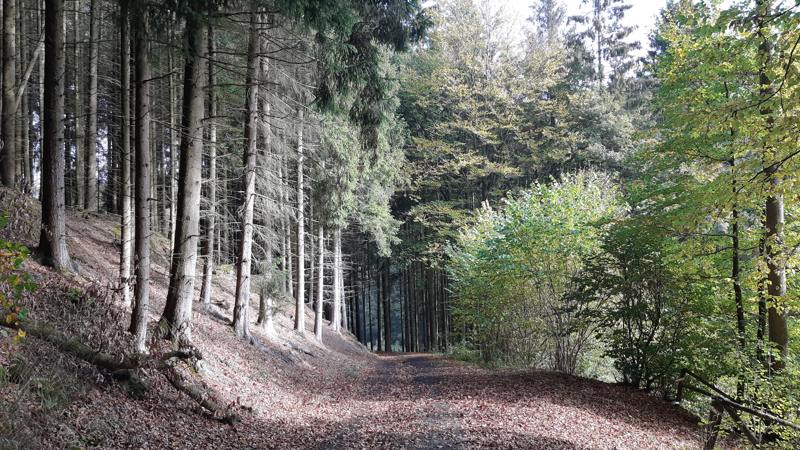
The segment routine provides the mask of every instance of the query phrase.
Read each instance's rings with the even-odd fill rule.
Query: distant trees
[[[392,259],[391,278],[414,277],[403,297],[425,305],[420,309],[402,307],[408,317],[421,316],[426,325],[408,333],[423,331],[423,336],[405,337],[426,349],[449,345],[431,333],[448,329],[450,293],[442,269],[448,262],[441,249],[452,242],[458,230],[486,200],[494,207],[506,194],[567,171],[589,168],[624,171],[624,161],[633,152],[634,118],[647,119],[629,106],[639,91],[612,89],[611,82],[627,83],[635,74],[635,61],[625,37],[632,31],[620,23],[628,7],[621,1],[595,2],[588,6],[597,9],[597,21],[589,17],[569,17],[562,3],[546,0],[534,3],[528,29],[519,48],[511,40],[512,19],[492,2],[457,0],[442,2],[434,15],[435,25],[430,32],[428,48],[408,55],[400,55],[399,114],[408,125],[412,143],[406,148],[411,181],[394,201],[394,215],[407,221],[401,232],[402,244],[395,250],[401,257]],[[599,55],[593,37],[601,40]]]

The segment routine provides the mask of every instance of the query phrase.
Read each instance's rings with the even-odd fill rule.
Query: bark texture
[[[234,330],[237,336],[244,337],[249,336],[248,321],[248,315],[250,299],[253,229],[257,155],[258,82],[260,65],[258,59],[259,49],[258,26],[258,15],[253,11],[250,20],[250,33],[248,49],[248,69],[246,79],[247,88],[246,101],[247,118],[244,131],[245,139],[244,165],[245,169],[244,180],[244,193],[242,209],[241,232],[241,237],[238,255],[237,272],[237,278],[233,319]]]
[[[10,187],[15,187],[16,160],[16,141],[15,137],[16,123],[15,90],[16,68],[16,0],[3,0],[3,59],[2,108],[0,139],[2,147],[0,163],[0,173],[3,185]]]
[[[186,57],[184,71],[183,110],[181,133],[179,183],[176,227],[170,274],[170,283],[166,302],[161,321],[166,336],[177,341],[191,341],[190,327],[194,289],[199,231],[199,207],[201,188],[201,169],[203,145],[203,129],[202,118],[204,110],[204,97],[203,92],[205,81],[203,69],[206,52],[206,43],[204,29],[200,21],[201,10],[187,11],[184,48]]]
[[[134,336],[136,350],[143,354],[146,350],[147,312],[149,305],[150,258],[150,212],[149,199],[151,184],[150,122],[151,118],[149,85],[150,73],[147,39],[147,14],[145,8],[140,8],[134,16],[135,50],[135,72],[136,94],[135,106],[136,126],[135,144],[136,160],[135,208],[136,212],[135,243],[135,266],[136,282],[134,292],[135,297],[130,329]]]
[[[65,166],[64,143],[64,75],[65,71],[64,46],[64,9],[63,0],[46,0],[45,17],[45,55],[42,166],[42,225],[38,250],[44,262],[59,270],[73,270],[66,242],[65,217],[65,198],[64,175]]]

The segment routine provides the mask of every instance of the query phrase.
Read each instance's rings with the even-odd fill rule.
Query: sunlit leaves
[[[529,189],[509,198],[498,211],[485,206],[474,225],[463,228],[454,247],[449,251],[455,298],[454,313],[457,320],[472,331],[470,335],[487,360],[497,358],[517,363],[534,360],[540,365],[552,350],[572,332],[564,323],[572,319],[563,314],[563,296],[569,291],[572,277],[579,273],[587,259],[600,249],[600,232],[609,221],[624,214],[626,209],[614,184],[608,176],[594,172],[583,172],[544,184],[535,184]]]
[[[22,270],[22,265],[28,256],[28,251],[24,246],[0,240],[0,310],[5,314],[2,318],[4,325],[12,327],[19,327],[20,323],[27,318],[27,310],[18,305],[18,300],[24,293],[33,291],[36,287],[30,276]],[[13,339],[17,342],[25,337],[25,332],[19,328]],[[4,214],[0,214],[0,227],[7,225],[7,219]]]

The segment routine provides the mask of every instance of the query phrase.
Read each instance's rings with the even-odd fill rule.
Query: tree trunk
[[[85,167],[84,128],[84,115],[85,113],[82,92],[81,74],[83,65],[81,61],[80,43],[83,38],[83,30],[81,25],[79,12],[81,8],[81,0],[75,0],[74,4],[73,27],[73,61],[74,66],[72,84],[73,92],[73,136],[75,148],[75,205],[80,209],[84,208],[85,202]]]
[[[344,269],[343,258],[340,243],[339,260],[338,266],[339,268],[339,272],[338,279],[339,283],[338,287],[340,294],[341,314],[342,322],[341,327],[346,331],[350,331],[350,325],[348,321],[348,314],[346,294],[344,287]]]
[[[244,154],[244,193],[242,209],[241,232],[237,266],[237,278],[234,309],[233,314],[233,325],[236,336],[245,337],[249,336],[249,322],[248,317],[250,297],[253,227],[257,157],[258,120],[258,85],[260,64],[259,59],[258,16],[257,12],[250,12],[250,32],[248,50],[246,83],[247,87],[246,102],[247,117],[244,130],[246,146]]]
[[[213,271],[214,261],[214,241],[216,230],[216,161],[217,157],[216,153],[217,131],[216,123],[217,107],[214,85],[216,84],[213,62],[215,47],[213,28],[208,26],[208,48],[209,54],[208,77],[209,109],[210,116],[209,121],[209,135],[208,146],[209,162],[208,185],[208,207],[206,221],[206,231],[204,264],[200,298],[204,308],[209,309],[211,300]],[[171,229],[170,234],[174,236],[174,229]],[[170,121],[174,120],[171,112]],[[174,224],[174,214],[171,219]],[[170,93],[173,87],[170,85]]]
[[[352,325],[352,330],[356,338],[360,343],[362,339],[360,315],[360,305],[357,278],[357,272],[354,266],[350,273],[350,282],[353,291],[350,298]]]
[[[374,350],[373,339],[374,341],[374,336],[372,324],[372,288],[371,271],[369,263],[369,257],[367,255],[364,273],[366,282],[365,295],[365,301],[366,325],[368,329],[365,334],[368,334],[369,349]]]
[[[3,0],[3,80],[2,109],[0,137],[2,146],[0,164],[0,173],[3,185],[11,188],[15,187],[16,159],[16,143],[15,139],[16,121],[16,109],[15,105],[16,89],[15,83],[16,75],[16,0]]]
[[[284,224],[284,236],[286,251],[286,257],[287,269],[285,274],[286,276],[286,281],[289,297],[294,299],[293,265],[293,251],[291,227],[291,213],[290,211],[285,215]],[[285,183],[283,187],[284,200],[284,204],[288,211],[289,208],[289,199],[290,177],[288,159],[284,154],[283,158],[284,162],[283,170],[285,178]]]
[[[786,273],[784,258],[784,241],[783,237],[784,217],[784,200],[781,191],[781,184],[775,159],[775,150],[767,143],[764,149],[764,171],[768,195],[765,208],[765,245],[768,271],[767,275],[768,311],[768,338],[771,343],[778,347],[780,357],[769,362],[773,370],[781,370],[785,365],[785,359],[788,355],[788,330],[786,312],[782,302],[787,290]],[[760,60],[759,75],[759,93],[764,100],[772,97],[773,89],[768,72],[773,50],[769,40],[771,35],[767,24],[772,8],[772,0],[756,0],[758,32],[762,41],[757,52]],[[772,108],[766,100],[759,111],[765,119],[767,139],[772,130],[774,121]]]
[[[26,193],[30,193],[31,186],[30,153],[31,155],[30,136],[30,125],[32,117],[30,113],[29,93],[26,92],[23,96],[21,103],[21,119],[19,122],[21,133],[21,147],[19,148],[21,163],[19,169],[20,175],[19,179],[22,190]]]
[[[260,294],[260,298],[259,315],[257,324],[262,325],[265,332],[269,335],[273,335],[275,334],[273,319],[273,299],[270,293],[266,292],[263,288]]]
[[[263,326],[265,332],[269,335],[274,335],[273,312],[273,290],[267,291],[266,287],[272,285],[275,274],[273,242],[269,240],[265,243],[266,249],[266,268],[264,272],[260,295],[258,324]],[[264,140],[264,161],[271,161],[272,147],[270,124],[269,120],[270,108],[267,89],[259,89],[259,94],[261,105],[258,111],[261,113],[259,121],[260,134]],[[265,85],[268,81],[268,58],[263,55],[268,54],[268,42],[263,33],[259,33],[260,51],[262,55],[259,59],[260,65],[260,81]],[[257,177],[257,181],[264,180],[271,176],[272,164],[262,164],[261,168],[265,171]],[[262,12],[261,22],[266,23],[266,18]]]
[[[174,64],[173,51],[170,49],[168,53],[168,66],[170,74],[168,78],[169,90],[169,110],[170,142],[170,230],[169,234],[170,242],[170,249],[174,248],[175,227],[177,220],[177,169],[178,165],[177,156],[179,146],[177,137],[178,135],[175,106],[177,99],[175,83]],[[212,119],[210,125],[214,131],[216,126],[212,114]],[[212,158],[211,163],[216,169],[216,158]],[[212,181],[214,191],[216,187],[215,181]],[[214,95],[212,87],[209,95]],[[215,141],[213,150],[216,151]]]
[[[304,155],[303,142],[304,112],[302,104],[299,108],[297,178],[297,281],[294,330],[304,333],[305,327],[305,306],[304,302],[305,290],[305,240],[304,187]]]
[[[99,17],[98,0],[90,0],[90,28],[88,96],[86,145],[85,149],[86,155],[85,208],[91,212],[96,212],[98,208],[97,183],[97,111],[98,95],[97,91],[98,83],[98,66],[99,50],[98,46],[99,30]]]
[[[120,268],[120,286],[123,302],[126,307],[131,304],[130,282],[131,250],[131,162],[130,133],[130,61],[129,0],[121,0],[120,7],[121,32],[120,36],[121,54],[121,119],[120,123],[121,133],[121,153],[122,157],[121,172],[121,245]]]
[[[731,264],[732,262],[731,276],[733,287],[736,310],[738,341],[740,356],[744,362],[746,347],[746,325],[743,296],[741,284],[740,255],[739,205],[736,166],[735,156],[728,161],[731,168],[731,189],[733,201],[732,210],[732,229],[731,233],[732,241]],[[741,398],[744,393],[744,373],[740,372],[739,379],[737,386],[737,398]]]
[[[384,278],[385,276],[383,286],[384,292],[383,296],[384,306],[384,330],[385,334],[384,338],[385,344],[385,352],[392,352],[392,320],[391,297],[391,274],[390,261],[386,259],[385,268],[382,275]]]
[[[44,16],[45,0],[41,0],[37,9],[37,18],[39,22],[40,30],[42,37],[41,45],[42,51],[42,55],[39,59],[38,68],[38,105],[37,109],[40,119],[38,126],[40,155],[40,171],[42,166],[42,156],[41,152],[44,147],[43,118],[44,93],[45,63],[44,47],[45,43],[45,20]],[[42,201],[42,177],[40,177],[37,193],[39,200]]]
[[[333,287],[333,297],[332,320],[333,330],[339,334],[341,331],[341,297],[339,289],[339,284],[340,270],[339,266],[341,262],[340,258],[341,250],[341,232],[339,228],[334,231],[334,253],[333,270],[334,274]]]
[[[150,211],[149,200],[151,185],[150,122],[151,118],[149,85],[150,75],[147,23],[147,11],[145,6],[140,6],[133,16],[135,51],[135,83],[136,87],[135,110],[136,124],[135,143],[136,165],[135,202],[135,250],[134,261],[136,281],[134,289],[134,305],[130,327],[130,331],[134,334],[135,350],[140,353],[146,353],[147,316],[149,305],[150,253]]]
[[[218,215],[221,219],[221,223],[217,223],[217,228],[220,230],[218,238],[219,249],[218,250],[218,263],[223,264],[228,263],[231,244],[231,222],[229,219],[229,210],[227,203],[223,204],[219,205],[221,210]],[[218,187],[221,191],[218,195],[219,198],[226,199],[230,191],[228,179],[230,170],[224,165],[217,167],[218,175],[220,182]]]
[[[18,141],[16,148],[17,153],[16,158],[15,171],[16,183],[22,192],[28,193],[27,187],[28,183],[25,171],[27,165],[28,129],[28,106],[27,95],[24,93],[27,82],[23,74],[18,82],[17,91],[23,93],[20,99],[15,91],[15,109],[19,109],[19,117],[16,121],[17,130],[16,134]],[[18,16],[18,26],[17,31],[19,60],[24,64],[27,59],[27,48],[25,36],[26,29],[25,12],[22,7],[17,10]],[[0,118],[3,116],[0,111]]]
[[[64,175],[65,166],[64,149],[64,73],[65,69],[64,50],[64,9],[63,0],[46,0],[45,17],[45,62],[43,136],[42,161],[42,225],[38,251],[46,263],[59,270],[73,270],[66,243],[65,218],[65,198]]]
[[[313,228],[314,228],[313,222],[314,214],[314,202],[309,200],[309,209],[307,217],[308,221],[309,236],[308,241],[309,250],[308,251],[308,262],[309,269],[306,277],[307,283],[307,302],[311,304],[311,308],[314,309],[315,289],[315,244]],[[313,198],[313,193],[308,197]]]
[[[378,352],[385,348],[382,344],[384,341],[383,321],[384,317],[383,310],[384,309],[383,302],[384,290],[383,286],[384,282],[380,267],[376,257],[374,268],[374,276],[376,280],[376,305],[377,345]]]
[[[150,133],[150,142],[149,146],[151,153],[151,157],[150,174],[151,180],[149,197],[150,201],[150,228],[152,232],[157,233],[159,229],[158,218],[158,208],[159,208],[157,195],[158,179],[159,156],[157,152],[157,140],[158,131],[154,133]],[[153,125],[154,129],[157,124],[157,120]]]
[[[324,227],[320,224],[318,232],[318,265],[317,288],[317,297],[315,307],[315,314],[314,331],[316,339],[322,343],[323,301],[324,303],[324,255],[325,251],[324,234]]]
[[[259,295],[259,311],[257,321],[257,325],[261,325],[266,333],[271,335],[274,334],[273,313],[273,303],[272,292],[268,291],[267,286],[271,285],[274,274],[273,263],[274,265],[272,248],[268,245],[266,253],[266,263],[268,268],[265,272]]]
[[[154,222],[152,228],[160,233],[164,233],[165,229],[165,218],[164,209],[166,205],[166,200],[165,195],[166,191],[165,186],[166,179],[165,150],[165,145],[163,137],[167,127],[162,125],[156,116],[155,135],[153,138],[153,150],[155,157],[153,166],[154,172],[154,183],[153,196],[151,200],[155,206],[153,217]],[[160,79],[156,90],[157,94],[163,98],[161,86],[163,85],[163,79]]]
[[[283,297],[287,297],[289,280],[288,276],[289,270],[288,264],[289,258],[288,251],[289,253],[286,221],[287,221],[286,214],[282,214],[280,219],[281,235],[281,268],[283,277],[281,283],[281,292]],[[278,164],[278,178],[280,185],[279,189],[280,201],[285,207],[286,204],[284,191],[285,189],[283,173],[284,169],[283,158]]]
[[[203,145],[202,117],[204,112],[204,99],[203,92],[205,81],[203,72],[206,44],[203,27],[198,16],[202,11],[187,11],[186,18],[184,49],[185,55],[183,109],[181,133],[179,184],[176,228],[170,275],[170,283],[166,302],[161,321],[167,336],[174,340],[188,343],[191,339],[190,327],[197,255],[197,244],[199,233],[199,205],[201,190],[201,168]]]

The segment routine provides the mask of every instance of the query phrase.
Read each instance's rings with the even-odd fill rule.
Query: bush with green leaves
[[[692,303],[696,297],[691,285],[681,280],[668,264],[667,255],[673,242],[658,228],[636,219],[627,219],[614,224],[603,235],[602,250],[587,261],[583,271],[573,279],[574,290],[570,294],[570,305],[580,306],[598,339],[606,344],[606,355],[612,359],[623,383],[637,388],[667,390],[671,389],[678,374],[691,358],[691,334],[695,332],[692,321],[698,317],[692,314]]]
[[[498,211],[485,205],[473,224],[460,232],[456,245],[449,249],[450,267],[455,297],[453,312],[460,328],[468,330],[467,342],[479,349],[484,361],[505,365],[549,368],[574,374],[579,367],[582,355],[592,336],[580,312],[566,304],[574,277],[582,272],[586,259],[600,251],[602,230],[611,220],[624,214],[626,208],[616,185],[610,177],[602,173],[589,171],[565,176],[548,184],[534,184],[530,189],[511,196]]]

